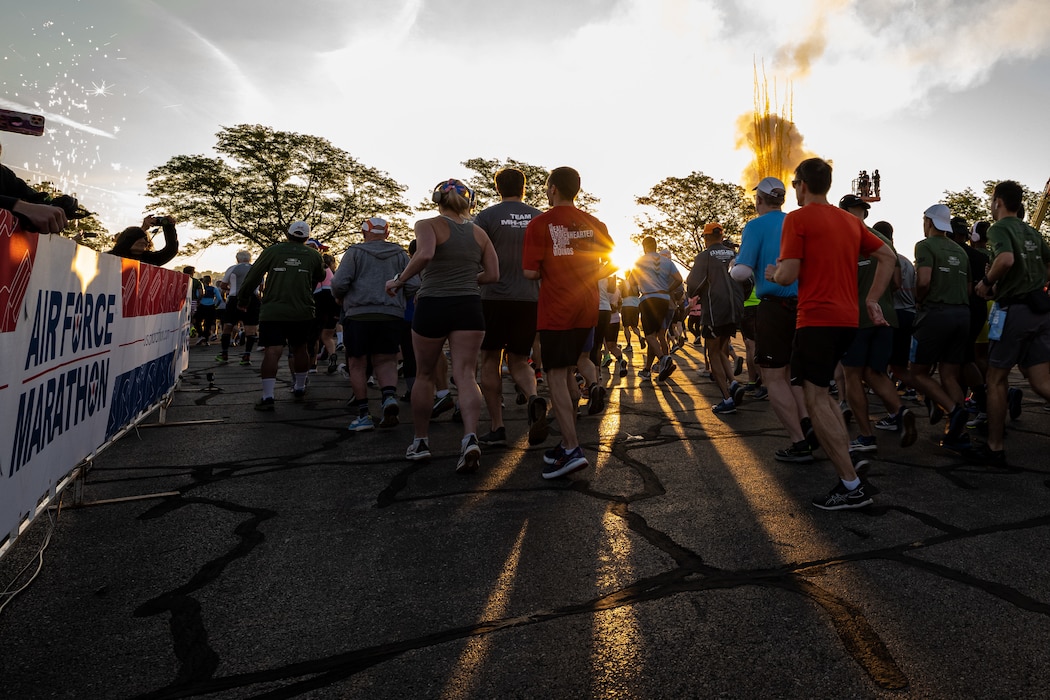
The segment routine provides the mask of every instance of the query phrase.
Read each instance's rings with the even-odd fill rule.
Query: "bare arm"
[[[436,248],[436,234],[431,220],[421,220],[416,223],[414,228],[417,244],[417,249],[406,268],[394,279],[387,281],[385,287],[388,294],[393,297],[399,288],[403,287],[406,281],[418,274],[423,270],[434,256]]]
[[[482,271],[478,274],[477,278],[479,285],[486,284],[492,284],[499,281],[499,263],[498,258],[490,239],[483,229],[476,225],[474,227],[475,240],[482,248]]]
[[[870,256],[877,261],[875,276],[867,297],[865,304],[872,322],[877,326],[886,326],[890,324],[884,317],[878,301],[892,280],[897,260],[896,255],[889,246],[884,244]]]
[[[767,265],[765,273],[765,278],[770,281],[782,286],[789,286],[798,280],[800,271],[801,259],[785,259],[779,261],[777,265]]]
[[[1011,252],[1003,252],[996,256],[989,268],[983,279],[978,282],[975,288],[976,293],[983,298],[988,299],[992,298],[994,294],[993,290],[996,283],[1000,281],[1014,264],[1014,254]],[[986,279],[989,283],[984,283]]]
[[[930,284],[932,276],[932,268],[928,267],[916,267],[916,277],[915,298],[916,302],[921,304],[929,292]]]

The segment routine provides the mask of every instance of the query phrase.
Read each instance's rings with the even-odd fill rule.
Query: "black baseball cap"
[[[870,209],[870,204],[855,194],[847,194],[840,199],[838,207],[844,209],[848,209],[858,207],[862,207],[867,210]]]

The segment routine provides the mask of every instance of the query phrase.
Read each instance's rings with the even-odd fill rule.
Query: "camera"
[[[172,221],[170,217],[164,216],[152,216],[152,221],[154,226],[165,226],[172,225]]]

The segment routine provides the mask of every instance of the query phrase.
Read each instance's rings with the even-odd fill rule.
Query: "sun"
[[[635,243],[627,239],[621,239],[616,241],[616,246],[612,253],[612,261],[618,268],[616,274],[621,277],[632,268],[635,262],[642,254],[641,248]]]

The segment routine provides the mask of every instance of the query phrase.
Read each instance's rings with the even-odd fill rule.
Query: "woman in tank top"
[[[456,472],[469,473],[478,469],[481,452],[475,435],[483,398],[476,380],[477,361],[485,328],[480,296],[480,285],[498,282],[499,271],[496,253],[486,233],[469,218],[474,193],[462,182],[452,179],[437,184],[431,196],[438,208],[438,216],[418,221],[415,226],[417,249],[409,264],[401,274],[386,283],[387,292],[392,294],[416,273],[420,274],[422,283],[415,297],[416,304],[412,325],[413,348],[416,356],[417,372],[412,392],[412,408],[415,436],[405,455],[410,461],[430,458],[428,430],[434,403],[434,372],[438,362],[443,361],[442,348],[447,338],[451,353],[453,375],[458,392],[464,431]]]

